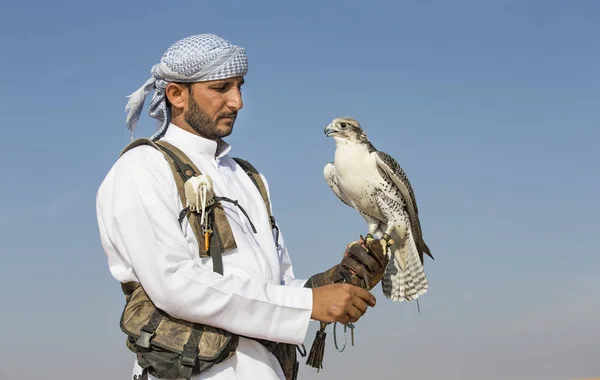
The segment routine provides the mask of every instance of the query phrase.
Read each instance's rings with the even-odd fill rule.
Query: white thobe
[[[306,280],[295,279],[290,259],[281,232],[276,246],[265,205],[260,193],[250,178],[228,154],[231,148],[228,144],[202,138],[171,124],[162,139],[181,149],[203,173],[211,177],[216,194],[238,201],[248,214],[257,231],[253,232],[247,219],[236,206],[228,202],[222,203],[238,247],[223,254],[224,275],[213,272],[211,257],[199,258],[198,242],[186,218],[181,226],[177,220],[183,207],[181,203],[171,169],[161,152],[149,146],[140,146],[125,153],[112,167],[98,189],[97,198],[97,216],[101,241],[107,257],[110,273],[120,282],[139,282],[156,306],[176,318],[222,328],[241,335],[294,344],[302,344],[309,325],[312,309],[312,290],[303,287]],[[240,338],[236,355],[192,379],[284,379],[281,368],[273,355],[259,343],[250,339]],[[134,358],[134,375],[142,373]]]

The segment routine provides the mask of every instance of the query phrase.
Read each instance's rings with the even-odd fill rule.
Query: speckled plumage
[[[432,255],[423,239],[414,192],[406,174],[394,158],[383,152],[377,151],[368,139],[358,122],[351,118],[337,118],[325,129],[325,133],[334,138],[336,145],[334,161],[324,167],[324,177],[329,186],[342,202],[358,211],[367,222],[369,233],[379,237],[385,232],[394,239],[395,243],[392,247],[392,256],[382,280],[382,286],[385,297],[395,301],[414,300],[427,291],[428,283],[423,266],[423,254]]]

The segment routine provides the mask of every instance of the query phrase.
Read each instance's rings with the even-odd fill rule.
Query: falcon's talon
[[[390,246],[394,244],[395,242],[389,234],[385,233],[384,233],[381,240],[386,242],[387,245]]]

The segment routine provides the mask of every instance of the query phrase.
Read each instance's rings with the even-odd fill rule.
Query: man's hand
[[[366,313],[368,306],[374,307],[376,302],[375,297],[369,292],[359,287],[349,284],[331,284],[313,288],[313,308],[311,318],[322,322],[329,323],[338,322],[344,324],[352,323],[356,322]]]

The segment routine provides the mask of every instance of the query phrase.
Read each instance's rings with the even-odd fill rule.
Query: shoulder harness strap
[[[212,225],[214,239],[210,239],[210,247],[208,253],[203,246],[202,226],[200,226],[199,216],[195,213],[188,213],[187,216],[199,245],[199,253],[201,257],[212,256],[215,271],[222,274],[223,272],[221,255],[225,251],[233,249],[237,247],[232,231],[222,206],[217,202],[211,210],[214,215],[208,215],[214,223]],[[161,140],[155,141],[145,138],[141,138],[134,141],[125,148],[121,153],[121,155],[137,146],[148,145],[153,147],[161,152],[171,167],[180,197],[181,202],[185,208],[186,203],[184,187],[185,182],[191,177],[202,174],[193,162],[180,150],[171,144]]]
[[[277,234],[276,239],[276,244],[278,244],[279,229],[278,229],[275,218],[272,213],[269,197],[267,192],[266,187],[258,171],[254,166],[247,161],[238,157],[232,158],[237,162],[251,179],[255,185],[258,189],[262,197],[266,207],[270,222],[271,228],[275,230]]]

